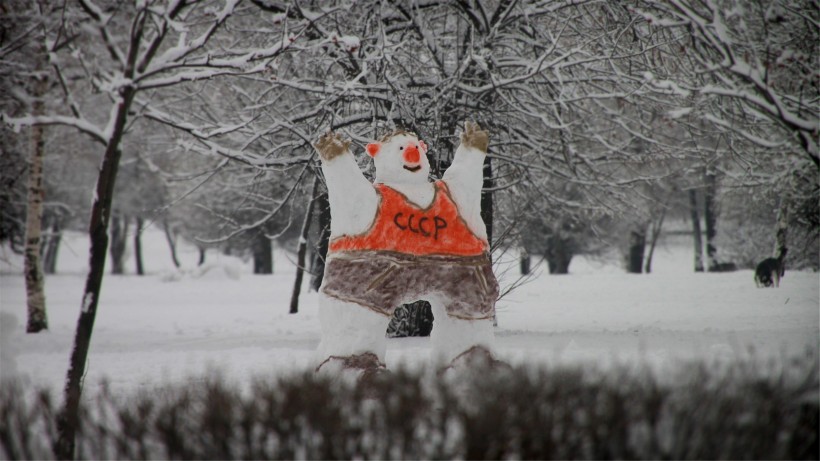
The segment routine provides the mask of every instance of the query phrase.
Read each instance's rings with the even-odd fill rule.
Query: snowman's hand
[[[320,138],[314,145],[323,160],[331,160],[348,151],[351,141],[342,138],[340,135],[328,130],[328,132]]]
[[[487,152],[489,140],[489,136],[487,131],[481,129],[477,123],[467,121],[465,124],[465,129],[461,136],[461,143],[465,146],[475,148],[485,153]]]

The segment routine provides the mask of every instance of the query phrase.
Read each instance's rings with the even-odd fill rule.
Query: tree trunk
[[[648,274],[651,273],[652,263],[655,248],[660,235],[662,226],[664,221],[667,210],[665,204],[658,219],[652,222],[651,231],[649,251],[645,261],[644,272]]]
[[[314,256],[314,264],[312,265],[313,275],[311,281],[311,288],[318,292],[322,283],[326,256],[328,251],[330,235],[330,210],[327,192],[326,189],[318,198],[315,204],[318,212],[318,224],[320,232],[318,250]]]
[[[548,268],[551,275],[565,275],[569,273],[568,270],[570,259],[563,256],[553,257],[551,258],[547,257]]]
[[[176,238],[173,234],[166,218],[163,222],[164,231],[166,238],[171,254],[172,262],[176,268],[180,268],[181,265],[178,259],[176,245]]]
[[[260,230],[254,238],[253,248],[254,274],[273,274],[273,269],[272,244],[270,239]]]
[[[207,249],[205,246],[199,245],[197,247],[199,255],[198,261],[197,265],[200,266],[204,265],[206,260],[206,255]]]
[[[627,272],[640,274],[642,272],[646,243],[646,234],[645,227],[638,230],[631,230],[630,235],[629,246],[627,258]]]
[[[483,182],[480,205],[481,207],[481,216],[486,228],[488,245],[490,250],[488,256],[492,264],[493,230],[494,210],[493,195],[494,179],[493,181],[492,159],[487,155],[484,160],[483,173]],[[493,325],[498,326],[497,314],[494,311],[493,318]]]
[[[51,224],[51,228],[50,235],[47,241],[43,257],[44,271],[47,274],[55,274],[58,253],[62,235],[62,227],[63,217],[60,215],[55,215]]]
[[[787,193],[781,200],[778,212],[776,225],[775,240],[772,256],[782,261],[785,257],[787,250],[787,241],[788,227],[790,216],[790,198]]]
[[[144,222],[142,217],[138,216],[136,218],[136,227],[134,237],[134,252],[136,267],[136,274],[140,276],[144,275],[144,267],[142,255],[142,250],[141,237],[143,224]]]
[[[708,271],[717,270],[718,264],[716,257],[717,250],[715,245],[717,212],[716,205],[716,177],[714,173],[706,173],[706,185],[704,195],[704,217],[706,236],[706,255]]]
[[[520,271],[521,275],[529,275],[531,271],[531,255],[527,252],[522,252],[520,256]]]
[[[79,421],[78,412],[82,389],[82,379],[86,371],[86,365],[104,272],[108,247],[108,227],[116,177],[121,156],[120,145],[123,135],[128,111],[134,95],[134,89],[130,87],[123,87],[114,118],[111,132],[99,171],[89,225],[90,252],[89,269],[76,330],[64,392],[64,405],[57,419],[58,440],[55,447],[56,457],[60,459],[74,459],[75,439]]]
[[[124,273],[124,257],[126,246],[128,227],[128,221],[127,216],[121,214],[118,210],[114,210],[111,219],[112,220],[110,234],[111,243],[110,248],[110,254],[112,262],[112,268],[111,273],[115,275],[120,275]]]
[[[574,254],[570,240],[553,235],[548,238],[547,249],[545,255],[548,265],[549,273],[553,275],[564,275],[569,273],[568,269]]]
[[[487,156],[484,161],[483,174],[483,189],[481,195],[481,216],[486,227],[488,243],[489,243],[491,249],[493,244],[493,219],[494,213],[493,194],[492,190],[494,185],[492,175],[493,174],[491,157]]]
[[[43,172],[44,142],[44,126],[32,126],[31,131],[31,159],[29,169],[27,195],[26,231],[24,253],[24,264],[28,318],[26,332],[35,333],[48,328],[44,288],[44,280],[41,257],[43,205],[44,197]],[[37,99],[33,103],[33,113],[38,116],[43,113],[43,105],[42,97],[45,93],[47,82],[44,78],[40,78],[35,82]]]
[[[297,255],[297,261],[296,274],[293,291],[291,299],[289,313],[293,314],[298,313],[299,300],[304,272],[308,242],[308,236],[312,219],[312,213],[315,202],[317,198],[320,181],[318,173],[314,179],[312,190],[301,229]]]
[[[701,231],[700,220],[698,209],[697,192],[694,188],[689,190],[690,208],[690,213],[693,229],[694,255],[694,272],[704,272],[703,257],[702,230]]]

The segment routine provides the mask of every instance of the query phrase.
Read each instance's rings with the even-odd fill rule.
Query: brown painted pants
[[[493,273],[489,258],[486,254],[475,256],[418,256],[395,252],[375,251],[331,252],[325,268],[322,292],[329,296],[345,301],[357,303],[379,313],[390,316],[395,308],[402,304],[412,302],[433,295],[442,302],[448,316],[471,320],[493,318],[495,302],[499,293],[499,286]]]

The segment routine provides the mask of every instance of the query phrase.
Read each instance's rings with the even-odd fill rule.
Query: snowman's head
[[[376,169],[376,182],[385,184],[406,183],[421,183],[428,182],[430,167],[426,154],[428,149],[426,144],[413,133],[402,131],[398,131],[382,137],[379,141],[371,143],[366,146],[367,152],[373,158]]]

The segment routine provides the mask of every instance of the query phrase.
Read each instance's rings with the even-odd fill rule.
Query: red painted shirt
[[[390,251],[418,255],[440,255],[473,256],[488,252],[488,242],[472,233],[460,215],[444,181],[435,181],[435,196],[430,206],[423,209],[409,202],[404,195],[384,184],[378,184],[374,186],[382,197],[372,226],[365,233],[353,236],[341,236],[330,241],[330,252],[371,250]]]

